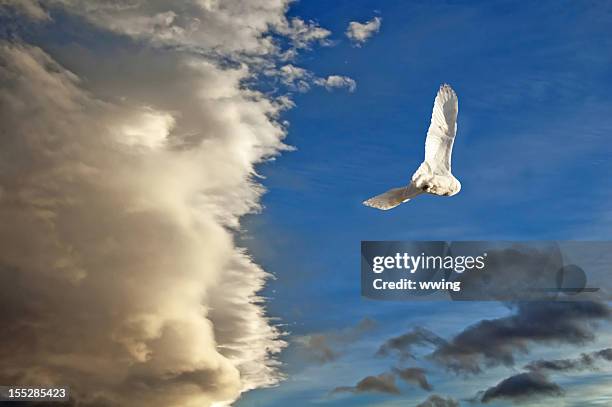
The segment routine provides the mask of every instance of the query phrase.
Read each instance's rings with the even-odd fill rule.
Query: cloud
[[[264,189],[255,176],[255,166],[289,149],[283,142],[286,132],[278,117],[291,101],[260,93],[250,85],[261,69],[274,65],[283,52],[277,31],[284,31],[294,46],[304,47],[325,37],[320,29],[285,17],[288,1],[205,1],[108,1],[52,0],[38,3],[50,19],[26,36],[31,43],[0,39],[0,105],[0,223],[0,288],[0,320],[6,328],[0,331],[0,382],[23,384],[69,384],[78,406],[207,406],[230,402],[249,389],[273,385],[281,379],[274,356],[285,346],[280,333],[267,316],[264,299],[258,295],[268,276],[234,240],[242,216],[260,210],[259,201]],[[59,11],[79,18],[53,19]],[[36,12],[26,8],[26,16],[37,19]],[[75,35],[88,30],[105,35]],[[10,7],[25,7],[26,3],[11,2]]]
[[[291,64],[287,64],[280,67],[279,71],[273,70],[267,74],[271,76],[278,76],[281,83],[293,90],[301,92],[306,92],[311,89],[311,85],[321,86],[330,91],[337,88],[346,88],[350,93],[356,90],[356,82],[349,77],[337,75],[331,75],[326,78],[317,77],[312,72],[300,67]]]
[[[304,337],[300,341],[304,348],[308,350],[309,357],[320,363],[327,363],[336,360],[339,356],[339,351],[337,351],[329,344],[329,340],[327,336],[323,334],[315,334]]]
[[[564,390],[555,383],[549,381],[544,375],[533,372],[521,373],[510,377],[503,380],[496,385],[488,389],[482,394],[481,403],[488,403],[495,400],[504,399],[517,403],[522,403],[526,401],[543,397],[559,397],[564,395]]]
[[[450,398],[444,398],[436,394],[430,396],[424,401],[418,404],[416,407],[459,407],[459,403],[457,400]]]
[[[412,384],[416,384],[422,389],[426,391],[432,391],[433,388],[428,381],[424,369],[416,367],[411,367],[402,369],[398,368],[393,368],[393,371],[396,375],[407,383]]]
[[[377,351],[377,356],[387,356],[393,354],[398,354],[401,360],[405,360],[410,358],[414,359],[412,348],[416,346],[441,346],[445,344],[444,340],[434,333],[422,327],[418,327],[406,333],[396,337],[391,338],[384,343]]]
[[[320,333],[309,335],[295,339],[307,352],[309,360],[314,360],[319,363],[326,363],[334,361],[341,355],[344,348],[348,345],[357,340],[365,333],[372,330],[376,322],[368,318],[363,318],[356,326],[334,332]]]
[[[513,365],[516,353],[527,353],[531,344],[568,344],[579,345],[594,339],[594,331],[597,322],[610,319],[611,313],[606,303],[590,302],[524,302],[514,305],[515,313],[506,317],[489,320],[483,320],[467,328],[453,338],[450,342],[440,345],[431,356],[434,360],[452,370],[465,373],[478,373],[482,371],[483,366]]]
[[[449,293],[454,300],[495,300],[504,301],[527,300],[554,300],[558,294],[554,289],[558,286],[557,279],[558,272],[563,266],[563,254],[556,243],[539,245],[535,247],[523,244],[513,244],[509,247],[498,249],[492,249],[479,243],[469,242],[453,242],[449,248],[454,256],[465,255],[473,250],[480,251],[486,251],[487,255],[486,267],[477,273],[464,273],[457,275],[454,281],[461,282],[461,290]]]
[[[588,353],[583,353],[580,357],[572,359],[541,360],[533,361],[526,365],[525,368],[531,371],[537,371],[564,372],[569,371],[596,370],[598,362],[603,361],[612,362],[612,348],[607,348],[601,350]]]
[[[40,3],[36,0],[0,0],[0,14],[3,8],[8,9],[13,9],[19,13],[21,13],[30,18],[34,20],[42,21],[50,19],[48,13],[42,8]]]
[[[208,405],[216,401],[235,399],[242,390],[276,382],[278,378],[268,354],[278,352],[282,346],[275,328],[269,324],[256,295],[267,275],[233,244],[230,233],[223,227],[254,206],[259,192],[250,185],[248,163],[235,158],[244,146],[228,140],[209,140],[210,153],[198,148],[180,151],[163,147],[171,137],[170,112],[106,104],[79,88],[80,79],[60,66],[42,49],[25,45],[2,44],[0,76],[9,85],[0,95],[2,102],[3,162],[0,181],[4,192],[0,204],[0,217],[8,229],[1,235],[2,287],[14,287],[2,300],[2,322],[13,327],[2,334],[2,371],[13,375],[15,382],[68,383],[78,398],[103,392],[118,405],[168,405],[171,400]],[[271,104],[241,99],[238,82],[227,82],[227,90],[235,92],[234,108],[256,115],[275,114]],[[282,137],[282,130],[260,116],[259,131]],[[218,124],[234,128],[246,137],[259,138],[246,123]],[[221,156],[227,159],[225,179],[205,180],[218,170],[208,165],[221,165]],[[135,135],[154,136],[155,143],[134,143]],[[218,207],[225,200],[235,199],[244,204]],[[221,194],[217,183],[225,183],[231,193]],[[164,388],[165,395],[151,391]]]
[[[182,0],[176,5],[169,6],[165,0],[103,0],[92,2],[85,0],[42,0],[52,8],[62,8],[71,13],[79,15],[98,27],[137,39],[148,41],[160,45],[186,47],[203,53],[227,56],[266,55],[280,53],[281,43],[274,38],[277,34],[289,41],[291,48],[296,49],[308,48],[315,44],[328,45],[327,37],[332,33],[311,21],[305,21],[297,17],[289,19],[286,16],[290,1],[284,0],[252,0],[246,8],[241,1],[233,0],[220,2],[216,1]],[[33,0],[26,0],[30,3],[37,3]],[[11,0],[15,4],[21,0]]]
[[[354,22],[350,22],[346,31],[346,35],[356,46],[360,46],[366,42],[369,38],[379,31],[382,22],[382,18],[378,17],[374,17],[373,19],[365,23]]]
[[[331,33],[330,31],[321,27],[316,23],[312,21],[306,22],[298,18],[293,18],[287,23],[283,22],[277,29],[282,33],[288,36],[292,40],[293,44],[296,48],[308,48],[313,43],[318,43],[323,46],[332,45],[327,39]]]
[[[356,88],[356,84],[355,80],[345,76],[331,75],[326,78],[319,78],[315,79],[314,83],[320,86],[324,86],[327,90],[331,90],[335,88],[346,88],[349,92],[353,92]]]
[[[397,377],[409,384],[417,386],[426,391],[432,391],[433,389],[427,379],[425,370],[417,367],[399,368],[393,367],[390,372],[386,372],[376,376],[368,376],[361,380],[354,386],[343,386],[335,388],[331,393],[336,393],[349,392],[353,393],[372,392],[379,392],[391,394],[401,394],[395,383],[395,378]]]
[[[333,390],[331,394],[346,392],[357,393],[374,392],[390,394],[401,394],[395,383],[395,378],[393,374],[388,373],[384,373],[377,376],[368,376],[361,380],[354,386],[348,386],[338,387]]]
[[[300,67],[295,66],[291,64],[287,64],[282,66],[279,71],[279,76],[282,83],[287,86],[300,92],[305,92],[310,89],[313,78],[313,74],[305,69]]]

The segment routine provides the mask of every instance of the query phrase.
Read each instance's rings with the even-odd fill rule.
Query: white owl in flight
[[[364,205],[383,210],[391,209],[423,193],[428,193],[441,196],[453,196],[461,190],[461,183],[451,174],[451,160],[452,150],[457,128],[458,100],[456,93],[448,84],[443,84],[440,88],[435,99],[431,120],[425,143],[425,159],[413,175],[410,183],[404,187],[395,188],[362,202]]]

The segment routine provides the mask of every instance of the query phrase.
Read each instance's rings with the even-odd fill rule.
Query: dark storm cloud
[[[591,354],[593,356],[597,358],[600,358],[606,361],[612,361],[612,348],[607,348],[599,351],[597,351]]]
[[[450,398],[444,398],[436,394],[430,396],[424,401],[418,404],[416,407],[459,407],[459,403],[457,400]]]
[[[400,392],[396,385],[394,375],[389,373],[384,373],[376,376],[368,376],[361,380],[354,386],[346,386],[338,387],[332,390],[332,394],[346,392],[357,393],[374,392],[390,394],[400,394]]]
[[[515,310],[514,314],[506,317],[481,321],[465,329],[450,341],[439,346],[431,355],[435,361],[454,371],[464,373],[480,373],[483,367],[502,365],[510,366],[514,364],[516,353],[529,353],[529,346],[535,344],[582,344],[594,339],[596,323],[610,318],[610,309],[606,304],[595,302],[527,302],[514,305]]]
[[[534,372],[522,373],[507,378],[503,380],[496,385],[483,392],[481,399],[481,403],[487,403],[499,399],[505,399],[516,403],[538,398],[543,397],[561,397],[564,393],[563,389],[555,383],[549,381],[544,375]]]
[[[425,370],[421,368],[415,367],[411,367],[402,369],[398,368],[393,368],[393,372],[401,379],[410,384],[415,384],[425,391],[429,391],[433,390],[433,388],[427,379]]]
[[[557,371],[562,372],[569,371],[596,370],[599,362],[604,361],[612,362],[612,348],[607,348],[601,350],[589,353],[582,353],[579,357],[575,358],[548,360],[541,360],[533,361],[526,365],[525,368],[531,371]]]
[[[391,338],[384,343],[377,351],[377,356],[387,356],[393,354],[397,354],[403,360],[410,358],[414,358],[412,351],[413,347],[418,346],[442,346],[446,343],[444,340],[434,333],[422,327],[418,327],[406,333],[396,337]]]

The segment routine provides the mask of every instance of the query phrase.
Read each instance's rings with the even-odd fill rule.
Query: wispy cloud
[[[271,74],[279,76],[282,83],[291,89],[301,92],[306,92],[311,89],[312,85],[320,86],[329,91],[340,88],[344,88],[351,92],[355,91],[356,87],[356,81],[346,76],[338,75],[331,75],[324,78],[318,77],[311,72],[303,68],[291,64],[287,64],[280,67],[279,71],[273,70]]]
[[[412,358],[414,358],[413,347],[420,346],[432,346],[436,347],[445,345],[445,341],[440,337],[434,333],[422,327],[417,327],[408,332],[389,339],[378,349],[377,354],[379,356],[386,356],[394,354],[397,354],[401,360]]]
[[[412,384],[416,384],[422,389],[426,391],[432,391],[433,388],[427,379],[425,369],[420,368],[416,367],[409,367],[407,368],[393,368],[393,372],[401,379],[407,383]]]
[[[524,367],[531,371],[565,372],[587,370],[596,370],[599,362],[612,362],[612,348],[604,349],[588,353],[583,353],[580,357],[571,359],[537,360],[531,362]]]
[[[376,322],[368,318],[363,318],[356,326],[336,331],[323,333],[317,333],[303,336],[293,339],[306,351],[308,359],[321,363],[331,362],[339,358],[343,353],[348,345],[360,338],[375,327]]]
[[[372,392],[392,394],[401,394],[395,382],[395,375],[388,373],[383,373],[376,376],[368,376],[361,380],[354,386],[346,386],[338,387],[332,390],[332,394],[345,392],[356,393],[361,393]]]
[[[452,398],[445,398],[441,396],[435,394],[430,396],[424,401],[418,404],[416,407],[459,407],[459,402]]]

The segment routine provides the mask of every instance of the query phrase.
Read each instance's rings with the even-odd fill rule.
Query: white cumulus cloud
[[[373,19],[365,23],[361,23],[353,21],[349,23],[349,25],[346,31],[346,35],[355,45],[359,46],[364,43],[372,36],[379,31],[382,23],[382,18],[378,17],[374,17]]]
[[[312,84],[323,87],[328,90],[332,90],[336,88],[344,88],[351,92],[353,92],[356,88],[356,81],[349,77],[338,75],[330,75],[326,77],[319,77],[313,74],[312,72],[300,67],[288,64],[281,67],[276,74],[279,76],[281,82],[291,89],[303,92],[310,91]]]
[[[322,86],[329,90],[336,88],[346,88],[349,92],[353,92],[356,88],[356,82],[352,78],[345,76],[335,75],[331,75],[325,78],[319,78],[315,79],[315,84]]]

